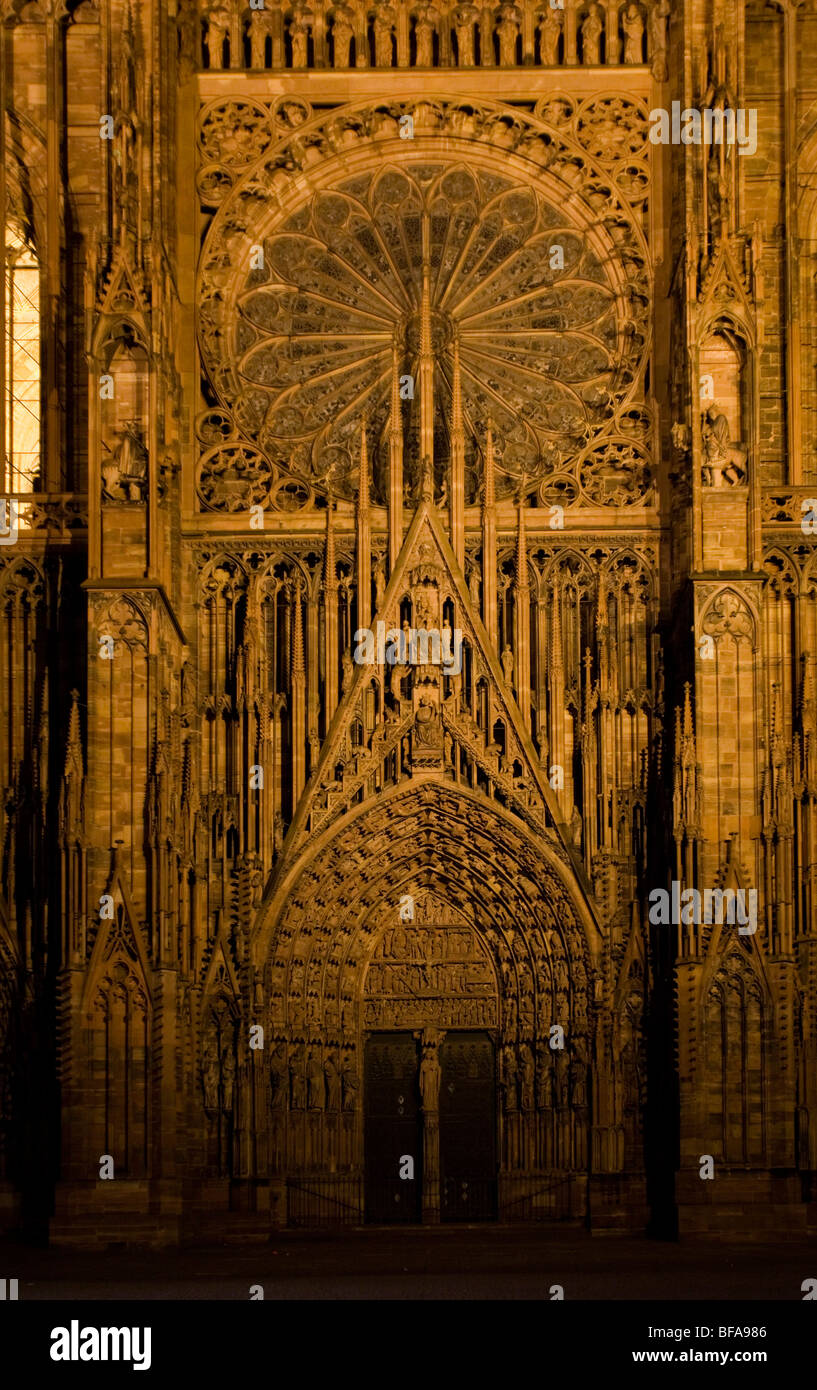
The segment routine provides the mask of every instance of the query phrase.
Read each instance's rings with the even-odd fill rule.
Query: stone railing
[[[19,535],[37,532],[65,536],[76,530],[87,530],[88,520],[87,497],[79,494],[37,493],[22,493],[0,494],[0,519],[4,532],[11,526]]]
[[[291,4],[270,0],[225,0],[221,3],[201,3],[197,14],[194,0],[188,0],[178,19],[183,60],[199,70],[249,70],[473,67],[650,65],[657,80],[666,80],[667,26],[671,0],[558,0],[521,0],[520,4],[417,3],[413,0],[366,4],[359,0],[327,5],[321,0]]]

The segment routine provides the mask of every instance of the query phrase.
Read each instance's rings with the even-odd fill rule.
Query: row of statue
[[[322,1060],[319,1048],[298,1045],[294,1048],[287,1063],[285,1044],[280,1044],[274,1049],[270,1065],[270,1101],[273,1110],[347,1112],[356,1110],[360,1085],[353,1054],[350,1050],[340,1055],[333,1050],[328,1051]]]
[[[525,61],[551,67],[576,60],[589,67],[614,62],[640,66],[649,57],[660,81],[665,79],[669,0],[657,0],[648,11],[635,0],[620,7],[618,33],[608,31],[608,10],[597,0],[592,0],[576,14],[575,54],[565,52],[565,8],[542,0],[533,9],[534,24],[527,26],[532,52],[522,55],[525,21],[522,7],[509,2],[481,8],[467,0],[450,8],[422,2],[411,10],[405,38],[401,44],[398,10],[392,3],[380,3],[364,13],[343,2],[329,9],[328,60],[334,68],[448,65],[466,68],[482,65],[509,67]],[[307,68],[315,61],[309,47],[315,36],[315,10],[300,0],[286,18],[280,6],[270,2],[263,8],[246,10],[221,4],[206,9],[203,60],[210,69],[243,66],[237,49],[247,43],[250,69]]]
[[[296,1045],[287,1061],[284,1043],[274,1049],[270,1065],[270,1101],[272,1110],[347,1112],[356,1111],[361,1085],[352,1051],[339,1054],[332,1048],[322,1059],[320,1047]],[[516,1047],[507,1041],[501,1050],[501,1082],[505,1113],[570,1106],[581,1108],[587,1104],[587,1047],[580,1037],[570,1056],[551,1052],[545,1043],[537,1044],[537,1058],[530,1043],[522,1042]],[[232,1111],[237,1066],[232,1051],[226,1047],[220,1058],[214,1051],[206,1055],[201,1069],[205,1109],[211,1113]],[[440,1069],[437,1044],[426,1042],[423,1047],[418,1079],[423,1110],[434,1111],[439,1105]]]

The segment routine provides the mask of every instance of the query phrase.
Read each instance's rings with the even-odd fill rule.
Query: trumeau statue
[[[422,1060],[420,1066],[419,1080],[423,1109],[427,1111],[437,1111],[439,1104],[439,1096],[441,1073],[437,1047],[432,1044],[425,1044],[423,1048]]]

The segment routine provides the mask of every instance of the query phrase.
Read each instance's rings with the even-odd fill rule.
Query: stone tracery
[[[498,111],[475,120],[460,109],[416,112],[417,137],[408,157],[403,144],[393,165],[381,145],[375,172],[363,162],[354,178],[337,169],[331,151],[346,147],[365,157],[365,137],[389,138],[395,121],[384,112],[364,113],[359,131],[349,121],[327,126],[305,116],[298,145],[281,144],[243,175],[214,218],[203,257],[200,339],[204,363],[231,431],[262,449],[272,466],[342,496],[354,496],[361,413],[366,412],[373,457],[374,501],[384,501],[393,418],[393,380],[417,382],[422,265],[429,263],[432,350],[435,358],[435,454],[440,461],[450,452],[454,351],[459,351],[468,499],[476,502],[488,423],[493,427],[498,495],[575,466],[579,455],[636,396],[647,341],[640,221],[627,197],[644,198],[632,185],[634,156],[643,152],[645,128],[632,125],[633,104],[616,101],[586,103],[570,118],[575,122],[574,155],[554,159],[557,141],[541,127],[527,132]],[[287,217],[259,215],[256,191],[283,158],[307,162],[319,190],[295,200]],[[611,162],[601,220],[570,198],[570,216],[559,210],[570,161],[588,161]],[[419,496],[418,399],[409,385],[402,409],[405,501]],[[485,159],[484,140],[489,120],[496,137],[550,170],[531,186],[531,170],[512,175]],[[442,121],[467,141],[461,148],[417,150],[422,127]],[[214,144],[211,106],[202,117],[202,151],[218,156],[218,170],[229,178],[229,161]],[[621,478],[634,499],[646,492],[650,472],[625,468]],[[240,273],[248,243],[263,250],[263,268]],[[479,147],[470,145],[469,127],[484,137]],[[626,149],[617,134],[629,130]],[[619,175],[626,193],[614,193]]]

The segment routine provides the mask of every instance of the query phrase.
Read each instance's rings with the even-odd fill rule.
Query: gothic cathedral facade
[[[817,1198],[817,6],[809,0],[338,0],[2,0],[0,7],[0,209],[5,227],[0,568],[0,1225],[47,1229],[54,1243],[179,1242],[200,1234],[370,1222],[571,1221],[597,1228],[677,1232],[806,1229]]]

